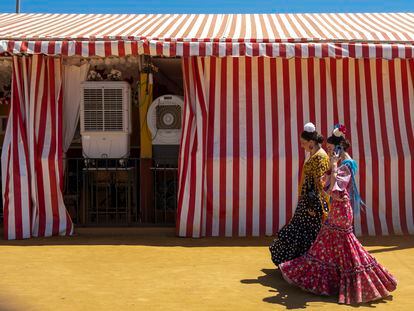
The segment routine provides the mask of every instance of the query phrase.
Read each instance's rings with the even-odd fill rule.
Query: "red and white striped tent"
[[[353,155],[360,165],[358,181],[368,209],[355,218],[356,233],[370,235],[414,233],[413,197],[414,189],[414,136],[413,129],[414,107],[414,13],[381,13],[377,14],[324,14],[144,15],[0,14],[0,52],[18,55],[36,54],[93,57],[139,55],[182,56],[185,87],[185,107],[180,157],[177,232],[180,236],[237,236],[273,234],[289,220],[295,208],[299,171],[305,155],[298,145],[298,136],[305,121],[313,121],[326,137],[335,123],[344,123],[349,129]]]

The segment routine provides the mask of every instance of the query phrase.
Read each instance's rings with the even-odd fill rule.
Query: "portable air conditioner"
[[[83,154],[85,158],[123,158],[129,156],[129,136],[131,131],[130,100],[130,87],[127,82],[117,81],[84,81],[81,87],[81,105],[80,109],[81,125],[81,131]]]
[[[160,97],[159,97],[153,101],[148,110],[147,121],[148,126],[152,135],[152,141],[153,145],[179,145],[181,136],[182,110],[184,102],[182,97],[174,95],[165,95]]]
[[[162,165],[177,166],[179,147],[182,131],[182,111],[184,103],[183,98],[184,97],[172,95],[166,95],[156,98],[149,108],[147,116],[147,123],[152,135],[153,153],[153,159],[156,165]]]

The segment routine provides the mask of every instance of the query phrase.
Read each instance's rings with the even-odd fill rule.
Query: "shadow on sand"
[[[265,275],[258,276],[257,279],[249,279],[241,280],[241,283],[246,284],[259,284],[269,288],[270,296],[263,298],[263,301],[267,303],[276,304],[283,306],[287,309],[303,309],[309,306],[309,303],[320,303],[328,307],[329,304],[333,309],[337,304],[337,297],[318,296],[304,291],[286,282],[281,275],[280,271],[277,269],[263,269],[262,271]],[[375,308],[379,305],[393,300],[392,296],[387,297],[387,298],[369,303],[348,306],[353,308],[364,307],[368,307]]]

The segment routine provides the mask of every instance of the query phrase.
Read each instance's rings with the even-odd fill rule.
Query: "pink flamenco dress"
[[[390,292],[396,289],[397,280],[366,251],[353,233],[353,206],[358,210],[361,203],[355,183],[354,175],[356,170],[356,163],[352,160],[345,160],[339,166],[335,183],[331,193],[331,208],[327,219],[324,223],[315,241],[309,250],[302,256],[279,265],[282,274],[286,281],[310,292],[320,295],[338,296],[338,303],[352,304],[367,302],[387,297]],[[325,180],[330,181],[329,173],[325,176]]]

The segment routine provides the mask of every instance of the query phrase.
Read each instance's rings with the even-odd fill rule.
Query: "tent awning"
[[[414,41],[414,13],[343,13],[339,14],[157,14],[141,15],[99,14],[0,14],[0,53],[41,53],[54,55],[105,56],[117,56],[142,54],[172,56],[187,56],[192,55],[237,56],[246,55],[250,56],[313,57],[352,57],[411,58],[413,54],[412,48]]]

